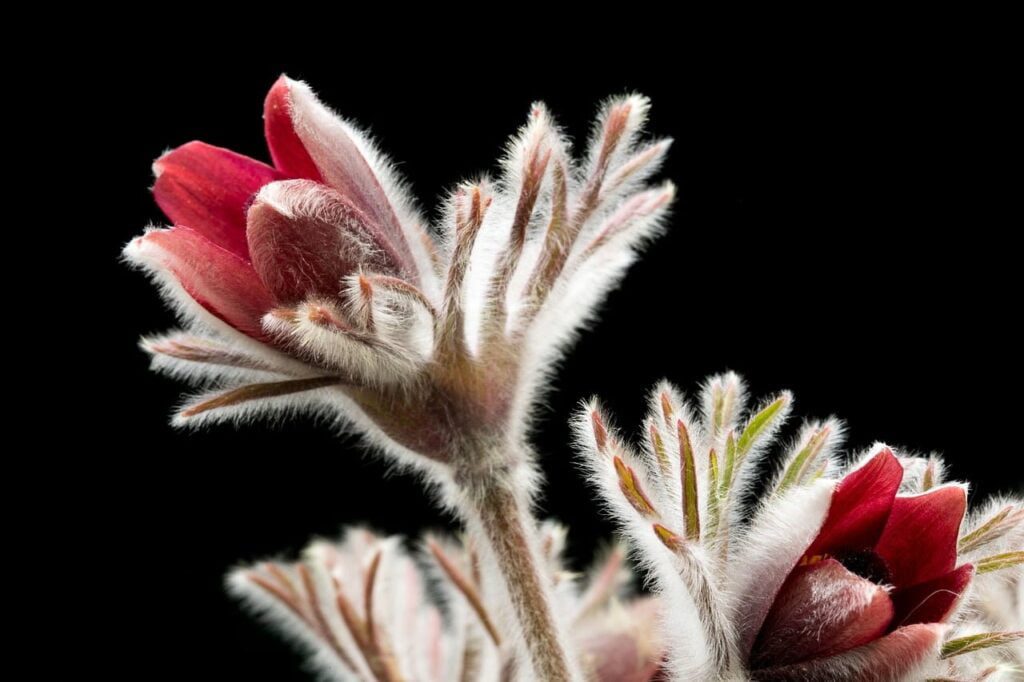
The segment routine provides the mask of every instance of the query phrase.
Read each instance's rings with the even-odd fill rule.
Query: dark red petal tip
[[[268,92],[264,105],[264,131],[269,150],[276,168],[289,177],[322,181],[321,174],[295,130],[291,94],[291,80],[282,74]]]
[[[818,535],[808,550],[807,555],[831,554],[839,552],[871,548],[879,538],[884,528],[903,476],[903,467],[889,448],[883,447],[879,452],[861,466],[848,474],[839,482],[833,495],[828,515]]]
[[[974,575],[974,567],[970,564],[966,564],[946,574],[909,588],[895,591],[892,596],[895,608],[893,626],[898,627],[920,623],[932,623],[945,622],[952,613],[966,591]]]
[[[263,163],[232,151],[194,140],[159,157],[153,165],[156,180],[153,189],[155,201],[172,223],[186,226],[199,232],[210,241],[244,259],[249,259],[245,236],[246,210],[253,195],[264,185],[282,178],[277,171]]]
[[[960,486],[951,485],[934,489],[921,495],[896,497],[890,516],[875,549],[888,566],[893,584],[897,587],[908,587],[940,576],[952,570],[956,563],[958,534],[966,508],[966,491]]]

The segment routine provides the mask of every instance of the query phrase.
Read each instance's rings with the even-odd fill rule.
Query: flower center
[[[869,549],[839,553],[835,557],[847,570],[878,585],[889,583],[892,577],[885,561],[876,553]]]

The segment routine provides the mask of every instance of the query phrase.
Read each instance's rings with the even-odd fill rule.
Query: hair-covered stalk
[[[500,576],[532,671],[531,679],[555,682],[583,679],[556,616],[549,576],[545,572],[535,539],[536,523],[530,511],[527,496],[517,489],[515,478],[499,475],[463,487],[464,501],[462,508],[475,542],[482,549],[481,556],[486,565],[491,564],[492,574]]]

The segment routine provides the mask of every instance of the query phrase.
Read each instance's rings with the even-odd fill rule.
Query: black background
[[[651,132],[676,139],[663,175],[678,184],[678,198],[670,232],[648,250],[558,372],[535,436],[547,478],[541,510],[571,526],[571,558],[581,568],[610,530],[573,465],[566,420],[580,399],[598,393],[627,428],[639,424],[646,390],[663,376],[690,390],[707,374],[733,368],[747,378],[754,396],[791,388],[799,416],[839,415],[847,421],[853,449],[880,439],[921,452],[943,451],[956,478],[972,481],[972,498],[1021,488],[1016,437],[1018,406],[1007,387],[1018,381],[1019,256],[1008,242],[1019,227],[1019,176],[1011,181],[1012,93],[1000,55],[909,25],[893,35],[869,31],[850,38],[727,40],[687,47],[698,26],[675,38],[635,35],[627,45],[607,29],[574,43],[574,53],[545,32],[467,45],[458,38],[377,45],[392,57],[385,65],[351,42],[361,30],[350,25],[327,55],[285,51],[251,36],[182,35],[143,54],[125,49],[104,65],[109,78],[90,96],[102,110],[88,139],[102,139],[103,224],[92,228],[102,294],[120,310],[103,329],[105,382],[118,393],[117,416],[88,433],[109,450],[88,460],[89,502],[103,546],[104,604],[123,618],[108,666],[145,671],[145,678],[306,679],[296,655],[226,598],[221,577],[236,562],[295,552],[313,535],[335,535],[345,524],[368,523],[380,531],[409,533],[452,526],[409,480],[307,420],[277,427],[178,432],[167,423],[182,387],[150,372],[136,338],[174,325],[145,278],[117,262],[120,246],[161,215],[149,196],[150,162],[165,149],[196,138],[266,160],[260,111],[265,92],[281,72],[309,81],[328,106],[370,127],[407,176],[425,209],[458,179],[495,169],[494,160],[536,99],[544,100],[578,143],[583,143],[598,101],[634,89],[653,99]],[[146,76],[113,78],[137,58]],[[682,317],[683,303],[694,304],[699,316]]]

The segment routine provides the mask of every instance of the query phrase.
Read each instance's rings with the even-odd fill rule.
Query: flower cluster
[[[322,105],[305,84],[282,77],[265,98],[264,124],[272,165],[200,142],[187,143],[156,160],[154,195],[173,227],[149,229],[125,248],[125,258],[150,274],[182,317],[184,329],[142,341],[156,368],[201,386],[173,418],[178,426],[313,411],[363,436],[372,449],[422,476],[428,490],[466,525],[462,542],[427,537],[412,550],[402,540],[351,529],[340,543],[315,542],[298,563],[268,562],[233,572],[230,589],[304,643],[329,679],[387,682],[430,680],[652,682],[656,680],[988,680],[1020,674],[1024,663],[1024,505],[1002,498],[966,518],[966,487],[946,482],[939,458],[904,457],[882,444],[844,464],[836,457],[844,429],[836,419],[805,424],[789,448],[774,479],[762,481],[759,466],[789,413],[792,399],[785,393],[745,415],[743,384],[732,373],[709,380],[696,407],[667,383],[654,390],[640,450],[623,441],[595,401],[576,420],[582,463],[653,581],[653,596],[630,596],[631,571],[618,549],[581,581],[562,566],[563,529],[534,519],[531,502],[539,478],[528,438],[532,413],[552,367],[645,242],[659,231],[674,193],[671,184],[650,185],[670,142],[641,140],[649,102],[638,94],[611,100],[602,108],[582,161],[574,161],[567,140],[541,103],[509,145],[498,177],[459,184],[444,201],[437,225],[427,225],[388,160],[360,130]]]

